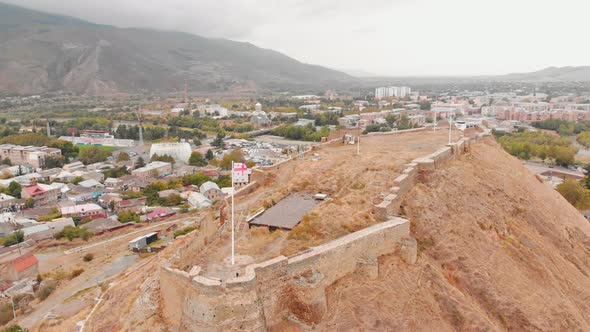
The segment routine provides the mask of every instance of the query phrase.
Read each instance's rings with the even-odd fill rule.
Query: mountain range
[[[549,67],[538,71],[526,73],[514,73],[506,75],[497,76],[496,79],[511,81],[538,82],[576,81],[590,81],[590,66],[568,66],[566,67]]]
[[[356,80],[352,76],[335,70],[303,63],[273,50],[259,48],[251,44],[223,39],[212,39],[186,33],[134,28],[125,28],[96,24],[70,17],[51,14],[0,3],[0,91],[24,94],[33,94],[53,91],[92,95],[127,93],[169,92],[182,90],[186,81],[191,91],[255,91],[268,88],[282,89],[327,87]]]
[[[347,70],[341,71],[303,63],[273,50],[260,48],[252,44],[224,39],[213,39],[186,33],[136,28],[123,28],[92,23],[76,18],[46,13],[12,5],[0,3],[0,93],[35,94],[50,92],[62,92],[83,95],[100,95],[126,93],[163,93],[183,91],[185,82],[191,92],[241,93],[252,94],[270,90],[279,91],[289,90],[314,92],[321,89],[357,86],[371,88],[380,82],[379,77],[361,70]],[[478,80],[535,82],[590,81],[590,66],[584,67],[550,67],[536,72],[491,76],[457,77],[408,77],[402,78],[437,84],[441,82]],[[387,80],[396,79],[380,77]]]

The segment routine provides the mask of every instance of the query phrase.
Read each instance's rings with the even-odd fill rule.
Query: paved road
[[[146,227],[139,230],[128,233],[106,240],[88,245],[83,246],[64,251],[65,254],[68,254],[82,252],[91,248],[107,244],[108,243],[140,233],[144,232],[151,229],[158,228],[162,226],[180,222],[188,221],[193,217],[186,217],[166,222],[158,223],[151,226]]]
[[[64,300],[89,287],[96,285],[97,282],[101,282],[112,278],[118,275],[136,262],[135,256],[123,256],[102,267],[102,271],[98,273],[94,276],[82,278],[75,278],[56,290],[53,294],[35,308],[33,312],[26,316],[18,318],[19,324],[26,328],[30,328],[35,324],[51,315],[51,311],[57,306],[63,303]],[[64,254],[70,254],[76,252],[82,252],[90,248],[98,246],[102,246],[127,237],[156,228],[165,226],[171,224],[194,220],[197,216],[191,216],[160,223],[147,227],[103,241],[65,251]]]
[[[524,163],[528,169],[529,168],[534,174],[539,174],[543,173],[547,171],[557,171],[566,174],[574,176],[579,176],[583,177],[585,174],[582,172],[575,171],[564,167],[558,166],[549,167],[549,165],[543,163],[528,161]]]

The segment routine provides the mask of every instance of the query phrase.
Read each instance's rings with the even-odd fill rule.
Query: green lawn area
[[[77,145],[77,148],[78,146],[80,152],[81,152],[92,147],[98,147],[105,150],[112,151],[110,152],[115,151],[121,149],[121,147],[106,146],[90,145]]]

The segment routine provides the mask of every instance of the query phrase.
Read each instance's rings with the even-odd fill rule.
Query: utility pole
[[[12,311],[13,313],[13,318],[16,322],[16,314],[14,300],[14,296],[11,296]]]
[[[357,141],[357,156],[361,155],[360,154],[360,136],[361,134],[360,129],[361,111],[361,107],[359,106],[358,120],[357,123],[358,130]]]
[[[435,133],[436,129],[437,121],[436,112],[432,112],[434,113],[433,122],[433,130]]]
[[[448,141],[449,145],[452,141],[452,116],[449,112],[449,117],[448,121],[449,125],[449,143]]]
[[[141,117],[139,113],[136,113],[137,119],[138,117],[139,127],[139,137],[140,145],[142,146],[144,145],[143,136],[142,125],[142,121]]]
[[[234,182],[234,163],[232,160],[231,169],[231,180],[232,184],[231,197],[231,264],[234,265],[235,263],[235,245],[234,224],[234,189],[235,191]]]
[[[183,99],[184,103],[188,103],[188,90],[187,81],[185,78],[184,89],[184,97]]]

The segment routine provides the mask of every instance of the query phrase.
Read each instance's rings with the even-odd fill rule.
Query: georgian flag
[[[233,171],[233,182],[236,183],[248,183],[249,181],[249,174],[251,174],[251,170],[247,168],[247,166],[243,163],[234,163],[232,173]]]

